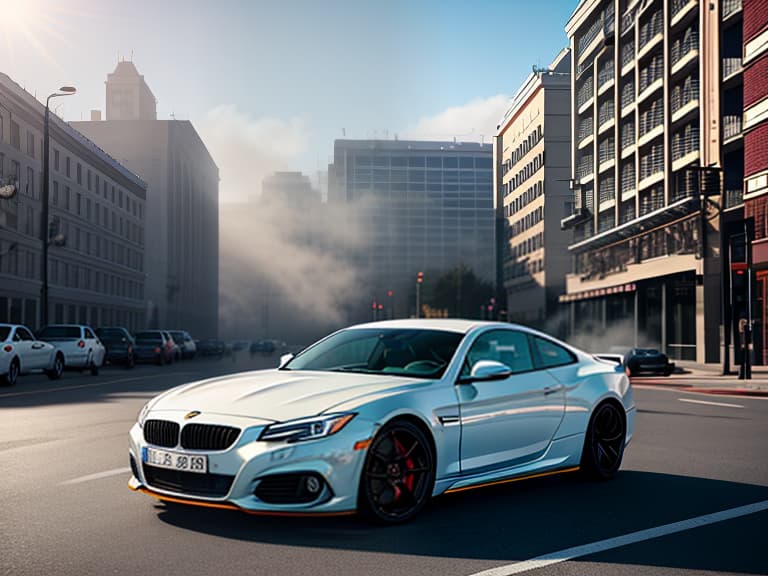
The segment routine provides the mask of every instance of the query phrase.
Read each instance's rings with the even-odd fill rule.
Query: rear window
[[[0,327],[0,341],[5,341],[10,333],[10,327]]]
[[[41,340],[52,339],[77,339],[81,337],[81,329],[77,326],[47,326],[40,332],[39,337]]]
[[[162,339],[160,334],[154,333],[140,333],[142,332],[136,334],[136,341],[142,343],[162,343]]]

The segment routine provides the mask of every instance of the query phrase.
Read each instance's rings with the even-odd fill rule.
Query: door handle
[[[44,345],[39,343],[36,343],[31,346],[32,349],[40,349],[44,347]]]
[[[545,396],[554,393],[559,392],[562,388],[561,384],[557,386],[551,386],[545,387],[543,391]]]

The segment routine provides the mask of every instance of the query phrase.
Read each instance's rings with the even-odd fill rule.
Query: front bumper
[[[129,449],[133,472],[129,487],[162,500],[216,508],[237,509],[250,513],[304,515],[334,515],[354,512],[356,508],[359,480],[366,452],[354,448],[356,442],[372,437],[376,425],[357,416],[338,434],[322,439],[291,443],[257,441],[265,424],[254,425],[254,419],[229,417],[221,420],[195,418],[196,423],[238,426],[243,430],[234,445],[227,450],[213,452],[175,448],[156,448],[193,455],[207,454],[209,476],[232,477],[231,485],[222,497],[201,496],[182,486],[173,489],[155,484],[147,476],[148,464],[142,463],[142,448],[151,446],[144,441],[142,429],[137,424],[130,430]],[[324,481],[323,488],[312,501],[297,503],[272,503],[264,501],[255,495],[261,479],[280,474],[309,474],[321,477]],[[183,426],[183,413],[152,413],[151,418],[174,420]]]

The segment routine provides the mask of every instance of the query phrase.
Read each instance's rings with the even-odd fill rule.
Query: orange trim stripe
[[[334,512],[300,512],[249,510],[230,503],[221,503],[200,501],[169,496],[157,493],[144,487],[130,489],[143,493],[159,500],[181,504],[208,508],[221,509],[238,511],[253,515],[265,516],[288,517],[321,517],[344,516],[357,514],[355,510]]]
[[[450,489],[445,492],[446,494],[451,493],[456,493],[469,490],[504,484],[520,481],[543,477],[560,474],[575,472],[579,470],[579,467],[574,467],[572,468],[562,469],[558,470],[533,474],[512,478],[488,482],[480,484],[456,488]]]

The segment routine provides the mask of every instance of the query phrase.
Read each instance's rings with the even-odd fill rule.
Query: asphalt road
[[[177,384],[215,374],[274,364],[276,358],[250,360],[244,357],[239,362],[194,360],[169,367],[139,366],[134,370],[104,369],[99,377],[68,373],[57,383],[38,376],[22,378],[15,388],[0,390],[0,575],[202,574],[315,575],[320,574],[388,574],[470,576],[484,571],[495,576],[527,571],[531,574],[768,574],[768,399],[691,394],[677,390],[638,387],[636,394],[639,408],[636,435],[625,456],[623,470],[612,482],[586,483],[573,474],[537,479],[439,497],[409,525],[385,528],[368,525],[357,518],[295,519],[255,517],[235,512],[166,506],[127,488],[127,433],[143,403],[157,392]],[[763,507],[759,513],[742,507],[757,503]],[[726,520],[711,514],[723,511],[734,517]]]

